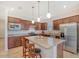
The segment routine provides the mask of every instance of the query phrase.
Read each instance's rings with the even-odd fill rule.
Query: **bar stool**
[[[21,39],[22,40],[23,52],[23,57],[26,57],[26,51],[28,50],[26,46],[29,44],[29,40],[24,38],[23,36]]]
[[[41,58],[42,57],[41,54],[41,50],[39,48],[35,48],[34,51],[36,55],[36,58]]]
[[[41,57],[41,53],[40,55],[41,50],[39,48],[35,48],[35,45],[34,44],[30,44],[28,39],[27,39],[23,37],[22,38],[23,51],[23,57],[26,58],[38,58],[38,55],[40,59]]]

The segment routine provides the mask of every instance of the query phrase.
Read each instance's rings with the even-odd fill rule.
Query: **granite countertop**
[[[21,36],[28,35],[30,35],[28,34],[32,32],[28,30],[21,30],[17,31],[8,31],[8,37],[17,36]],[[60,32],[58,31],[50,31],[52,32],[48,31],[46,31],[45,30],[44,35],[50,35],[48,36],[53,35],[54,36],[55,35],[59,35]],[[42,31],[36,31],[33,33],[40,34],[41,34]],[[54,32],[55,32],[55,33],[54,34]]]
[[[22,30],[18,31],[8,31],[8,37],[19,36],[24,36],[27,35],[25,36],[30,35],[28,34],[32,32],[28,30],[27,30]],[[33,33],[37,33],[37,34],[41,32],[42,31],[36,31]]]
[[[8,37],[19,36],[24,36],[33,35],[29,33],[33,33],[26,30],[21,30],[23,31],[8,31]]]
[[[58,39],[51,37],[38,36],[31,36],[29,37],[24,37],[26,38],[30,41],[33,42],[33,43],[38,45],[42,47],[47,49],[48,48],[52,48],[50,47],[57,46],[59,44],[64,42],[65,40]]]

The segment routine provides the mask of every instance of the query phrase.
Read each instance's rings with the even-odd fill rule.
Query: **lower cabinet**
[[[21,37],[19,35],[18,37],[16,36],[14,37],[8,37],[8,49],[9,49],[21,46],[22,45],[21,41]]]
[[[57,58],[63,58],[63,44],[59,44],[57,47]]]

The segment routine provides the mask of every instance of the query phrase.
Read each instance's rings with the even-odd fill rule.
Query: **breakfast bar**
[[[58,53],[57,55],[59,49],[58,46],[59,45],[62,45],[64,41],[65,40],[63,40],[56,38],[51,37],[39,36],[31,36],[27,37],[24,37],[30,41],[30,43],[34,43],[36,45],[34,46],[38,48],[42,50],[41,51],[42,58],[57,58],[58,57]],[[63,52],[63,47],[62,50]],[[61,47],[63,46],[59,46]],[[63,57],[63,56],[62,55],[62,57]]]

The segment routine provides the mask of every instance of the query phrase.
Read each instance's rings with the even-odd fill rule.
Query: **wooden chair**
[[[30,44],[28,39],[27,39],[23,37],[22,36],[22,40],[23,52],[23,57],[28,58],[37,58],[38,55],[40,59],[41,58],[41,54],[36,52],[37,48],[36,49],[34,44]]]

